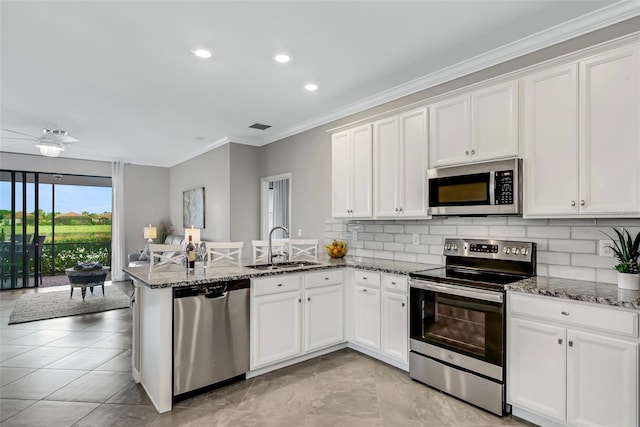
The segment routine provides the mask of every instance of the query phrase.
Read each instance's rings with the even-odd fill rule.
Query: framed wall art
[[[201,229],[205,228],[205,208],[204,187],[192,189],[183,192],[183,224],[184,228],[189,228],[192,226]]]

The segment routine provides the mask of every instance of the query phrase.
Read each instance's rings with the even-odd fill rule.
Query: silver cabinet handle
[[[363,289],[363,292],[367,292],[367,289]]]
[[[392,285],[396,285],[396,282],[391,282]]]
[[[276,285],[279,287],[280,287],[284,286],[280,283]]]
[[[367,277],[362,277],[362,280],[367,280]]]
[[[299,303],[301,303],[301,298],[298,299]]]
[[[471,151],[472,156],[473,155],[475,154],[475,150],[473,148]]]
[[[558,344],[562,344],[563,342],[562,338],[558,338]]]
[[[565,311],[561,311],[561,314],[567,316],[569,315],[569,312]]]
[[[585,206],[586,202],[585,204],[585,200],[580,200],[580,204],[581,206]]]
[[[403,210],[402,206],[401,208],[400,206],[399,211],[402,212]]]
[[[308,296],[307,301],[309,301],[310,303],[311,299],[310,296],[309,298]]]
[[[330,279],[329,277],[325,277],[324,280],[326,281]]]
[[[571,206],[574,207],[576,206],[576,203],[573,199],[571,202]]]
[[[570,340],[568,342],[569,347],[572,347],[573,346],[573,342],[574,341]]]
[[[467,150],[465,150],[465,155],[468,156],[469,155],[469,151]]]
[[[399,210],[397,206],[395,209],[395,212],[398,212]]]
[[[402,307],[405,307],[405,303],[403,301],[401,304]]]

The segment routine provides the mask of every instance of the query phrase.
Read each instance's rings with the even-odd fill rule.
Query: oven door
[[[447,350],[474,359],[502,368],[504,353],[504,296],[502,292],[417,280],[413,280],[410,290],[410,327],[411,349],[418,352],[437,357],[438,351],[430,350],[434,348]],[[501,369],[496,371],[496,376],[500,376]]]

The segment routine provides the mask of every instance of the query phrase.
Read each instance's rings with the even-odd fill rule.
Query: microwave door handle
[[[490,174],[489,187],[489,191],[490,205],[494,205],[496,204],[495,191],[495,172],[491,171]]]

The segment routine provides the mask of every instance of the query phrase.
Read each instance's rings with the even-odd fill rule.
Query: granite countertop
[[[520,292],[574,300],[640,310],[640,291],[635,291],[620,289],[614,284],[609,284],[585,281],[548,277],[537,276],[505,286],[508,291]]]
[[[409,274],[410,272],[441,267],[440,265],[423,264],[371,258],[351,257],[320,260],[318,265],[305,266],[301,267],[268,271],[253,269],[245,266],[253,264],[252,260],[244,260],[241,266],[217,267],[205,268],[197,265],[194,271],[188,272],[183,266],[175,265],[167,265],[156,267],[151,273],[149,266],[131,267],[126,267],[122,270],[133,278],[137,279],[150,288],[161,288],[187,286],[223,281],[244,279],[282,274],[315,271],[345,267],[349,267],[395,274]]]

